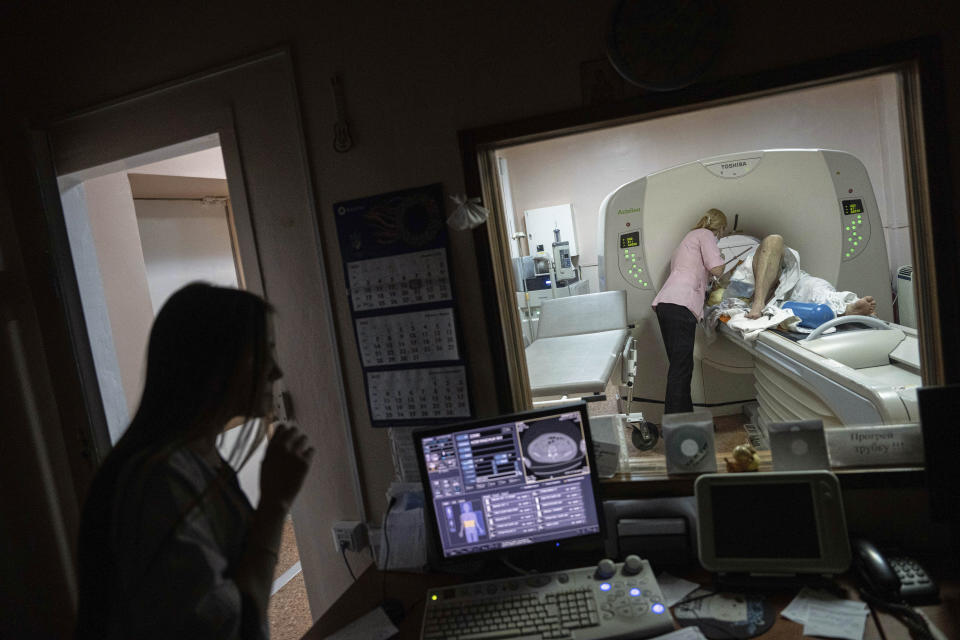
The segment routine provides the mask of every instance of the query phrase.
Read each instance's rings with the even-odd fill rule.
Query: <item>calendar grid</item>
[[[349,291],[353,310],[357,312],[452,300],[451,288],[447,271],[446,250],[434,250],[352,262],[348,264]]]
[[[334,204],[348,295],[372,425],[376,427],[403,427],[441,423],[472,417],[467,368],[461,353],[453,284],[449,268],[446,228],[443,222],[442,186],[430,186]]]
[[[363,366],[368,367],[438,361],[455,360],[459,359],[454,313],[452,307],[434,310],[361,318],[356,320],[356,330]]]

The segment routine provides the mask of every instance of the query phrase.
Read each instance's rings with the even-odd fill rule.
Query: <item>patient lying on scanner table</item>
[[[763,238],[758,245],[741,256],[735,266],[718,279],[707,301],[709,319],[714,320],[720,315],[734,309],[746,307],[742,299],[749,299],[749,307],[744,314],[745,319],[757,319],[763,316],[776,317],[785,313],[779,308],[782,303],[792,301],[827,305],[836,316],[847,315],[874,315],[877,301],[871,296],[859,297],[856,293],[836,290],[828,281],[811,275],[800,269],[798,252],[785,246],[782,236],[774,234]]]

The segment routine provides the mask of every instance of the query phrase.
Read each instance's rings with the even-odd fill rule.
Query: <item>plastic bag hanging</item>
[[[465,195],[461,194],[457,194],[449,196],[457,205],[456,210],[447,218],[447,224],[452,228],[456,230],[467,230],[475,228],[487,221],[489,213],[487,209],[480,205],[480,197],[469,198]]]

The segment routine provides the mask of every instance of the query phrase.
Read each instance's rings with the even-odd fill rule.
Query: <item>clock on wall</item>
[[[607,31],[607,53],[611,63],[621,76],[631,83],[646,89],[658,91],[676,90],[693,84],[706,72],[721,50],[727,31],[727,13],[720,0],[617,0],[611,15]]]

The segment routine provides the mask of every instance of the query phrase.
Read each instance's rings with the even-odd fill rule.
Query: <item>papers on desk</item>
[[[696,583],[676,577],[668,573],[664,572],[657,576],[657,581],[664,600],[663,604],[668,608],[671,608],[692,592],[701,586]]]
[[[868,607],[862,602],[842,599],[824,591],[804,587],[788,606],[781,611],[782,616],[804,625],[804,635],[855,640],[859,640],[863,637]]]
[[[650,640],[707,640],[699,627],[691,626],[693,627],[686,627],[663,635],[657,636]]]

